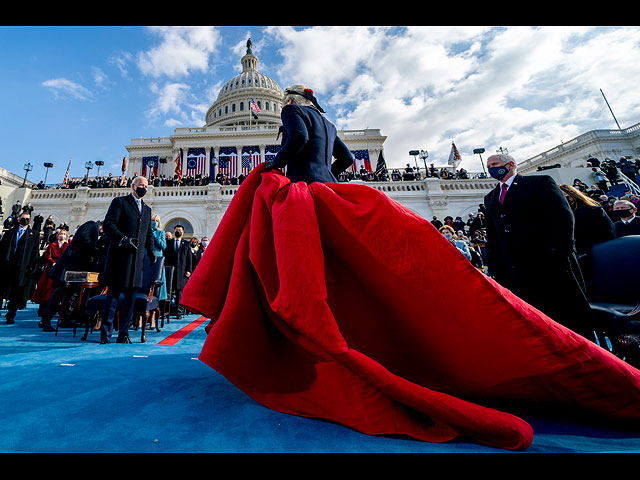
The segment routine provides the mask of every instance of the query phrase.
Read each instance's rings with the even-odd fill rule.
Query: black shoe
[[[15,324],[15,321],[13,317],[9,318],[6,319],[6,324]]]
[[[116,341],[116,343],[123,343],[130,344],[132,343],[129,337],[129,335],[119,335]]]
[[[42,328],[44,332],[55,332],[56,330],[50,325],[46,325],[42,327]]]
[[[111,343],[109,339],[101,339],[100,341],[100,345],[107,344]]]

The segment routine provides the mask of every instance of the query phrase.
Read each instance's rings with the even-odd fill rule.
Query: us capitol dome
[[[252,169],[276,155],[280,148],[280,138],[278,134],[281,123],[283,89],[276,81],[258,70],[258,57],[253,53],[251,38],[246,41],[246,51],[240,60],[242,70],[226,82],[219,91],[217,97],[206,112],[204,125],[197,127],[177,127],[171,136],[152,138],[133,138],[126,148],[129,154],[126,176],[131,177],[137,175],[174,179],[180,171],[183,177],[202,177],[214,182],[220,174],[232,179],[247,175]],[[359,130],[338,130],[338,134],[352,152],[357,160],[354,165],[355,170],[366,164],[370,169],[375,167],[386,137],[380,134],[380,130],[366,128]]]
[[[243,125],[252,123],[263,124],[281,124],[280,117],[281,103],[283,96],[283,90],[275,81],[257,70],[258,59],[253,53],[250,38],[247,42],[246,54],[241,58],[242,72],[232,78],[222,87],[216,100],[208,110],[206,116],[206,127],[215,126]],[[253,118],[250,102],[255,102],[260,111],[259,116]]]

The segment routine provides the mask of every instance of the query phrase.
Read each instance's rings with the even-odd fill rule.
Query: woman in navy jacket
[[[267,162],[267,170],[274,168],[287,168],[286,175],[292,182],[303,181],[307,183],[320,182],[338,182],[337,177],[340,173],[348,168],[354,162],[354,156],[338,136],[336,127],[322,115],[324,111],[318,104],[311,89],[307,88],[303,85],[294,85],[286,89],[281,113],[282,125],[281,129],[282,135],[281,149],[273,161]],[[332,156],[337,160],[332,163]]]

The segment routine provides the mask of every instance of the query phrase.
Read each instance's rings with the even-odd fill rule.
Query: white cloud
[[[86,88],[79,84],[64,78],[56,78],[58,79],[53,79],[42,82],[42,85],[52,90],[56,98],[67,95],[80,100],[87,100],[92,98],[92,93]]]
[[[109,64],[117,67],[120,73],[123,78],[129,78],[129,73],[127,69],[127,64],[133,61],[134,56],[130,53],[125,51],[121,51],[109,57]]]
[[[110,83],[109,77],[99,68],[95,66],[91,68],[93,76],[94,81],[96,85],[102,88],[107,88],[107,84]]]
[[[181,106],[186,100],[190,88],[187,84],[181,83],[168,83],[161,87],[154,83],[150,86],[152,93],[156,94],[157,100],[150,110],[148,115],[153,116],[172,114],[181,114]]]
[[[215,52],[220,42],[220,33],[213,27],[153,27],[149,30],[160,37],[161,43],[148,51],[137,53],[137,65],[143,74],[156,78],[162,76],[173,78],[185,76],[194,71],[204,72],[208,69],[210,56]]]
[[[323,27],[298,30],[288,27],[270,27],[266,34],[278,45],[284,61],[276,68],[281,81],[287,83],[305,83],[315,90],[320,102],[333,106],[339,128],[379,128],[386,137],[385,152],[388,164],[401,165],[414,160],[407,154],[410,149],[426,149],[436,165],[446,164],[452,140],[461,152],[469,170],[481,171],[479,158],[471,153],[474,148],[484,147],[488,154],[503,146],[519,160],[524,160],[593,128],[610,128],[612,121],[598,88],[603,88],[612,104],[620,107],[616,114],[623,127],[636,123],[640,96],[635,79],[640,72],[640,63],[630,59],[640,58],[640,31],[636,28],[570,27],[410,27],[406,28],[366,27]]]

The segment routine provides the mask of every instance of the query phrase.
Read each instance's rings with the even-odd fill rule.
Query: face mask
[[[136,187],[136,193],[141,199],[146,194],[147,190],[146,188],[142,187]]]
[[[157,229],[158,223],[159,222],[153,221],[152,220],[151,225],[153,229]]]
[[[633,215],[633,210],[631,209],[621,209],[619,210],[613,210],[613,214],[616,218],[620,219],[629,217]]]
[[[505,165],[502,166],[494,167],[489,167],[488,169],[490,176],[497,180],[501,180],[507,175],[509,171]]]
[[[21,217],[19,221],[20,225],[25,226],[29,225],[30,221],[31,220],[25,217]]]
[[[198,244],[194,242],[191,242],[191,247],[196,247]]]
[[[448,239],[449,240],[451,240],[453,236],[451,233],[447,232],[448,233],[444,233],[444,237]]]
[[[206,241],[202,241],[201,244],[203,247],[204,249],[208,244],[208,242]]]
[[[174,231],[174,235],[176,238],[180,238],[182,235],[182,233],[180,231],[176,231],[175,233]]]

